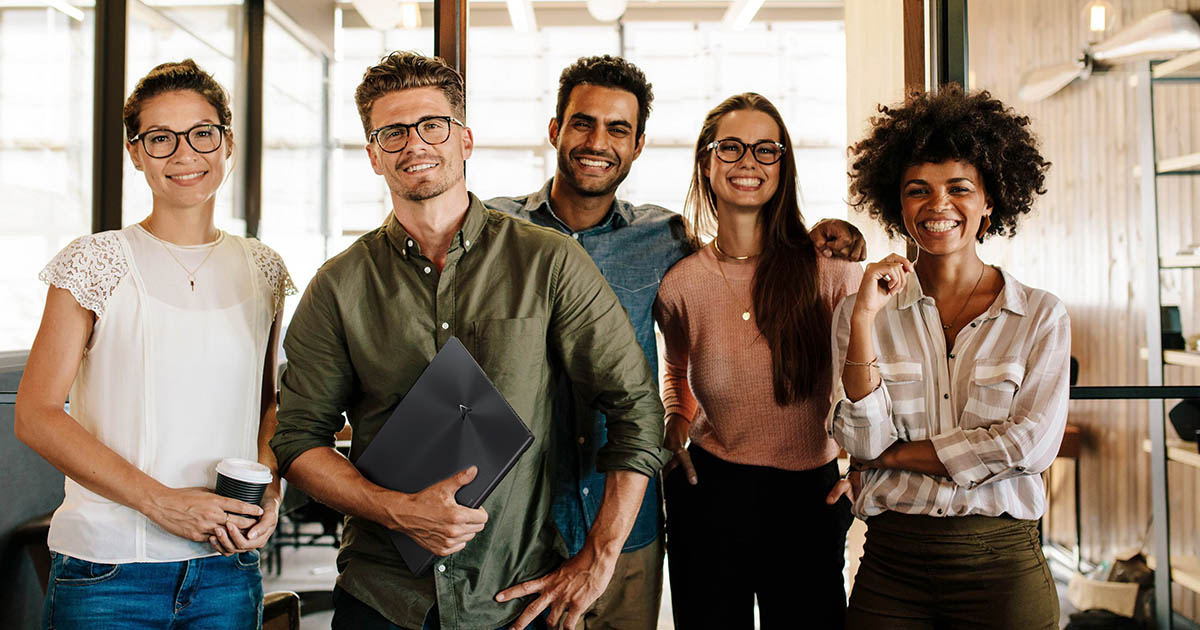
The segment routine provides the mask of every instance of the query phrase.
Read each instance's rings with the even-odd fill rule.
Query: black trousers
[[[813,470],[797,471],[728,463],[694,445],[688,448],[697,473],[698,485],[691,486],[680,468],[675,470],[664,480],[667,515],[667,554],[674,621],[678,630],[753,629],[753,600],[757,596],[762,629],[842,629],[846,604],[843,576],[846,532],[852,519],[849,502],[844,496],[833,506],[826,505],[825,498],[839,478],[836,460]]]

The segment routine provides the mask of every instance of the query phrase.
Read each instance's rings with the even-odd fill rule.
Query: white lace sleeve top
[[[216,462],[226,457],[256,458],[264,363],[271,327],[285,295],[296,292],[280,256],[260,242],[223,233],[212,243],[182,247],[158,239],[137,224],[123,229],[80,237],[63,249],[39,275],[44,282],[68,290],[80,305],[96,314],[96,320],[70,394],[68,411],[83,427],[132,464],[168,487],[214,486]],[[95,562],[111,563],[176,561],[214,555],[213,547],[168,534],[139,512],[96,494],[67,478],[64,501],[52,518],[48,542],[50,550]]]

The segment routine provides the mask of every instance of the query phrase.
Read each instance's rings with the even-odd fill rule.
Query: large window
[[[326,154],[324,130],[326,126],[325,97],[325,56],[298,38],[296,30],[283,16],[269,12],[265,24],[264,55],[262,184],[262,214],[258,236],[282,256],[297,287],[303,291],[313,274],[330,253],[327,248]],[[289,321],[299,299],[288,299],[284,322]]]
[[[625,25],[623,34],[613,25],[543,26],[535,33],[520,34],[508,26],[472,27],[469,32],[468,87],[468,121],[475,134],[476,148],[467,172],[468,186],[482,197],[523,194],[539,188],[555,171],[555,153],[547,138],[547,123],[555,112],[558,75],[580,55],[622,54],[643,69],[654,87],[655,102],[647,127],[647,145],[618,194],[636,203],[654,203],[680,212],[691,173],[693,146],[705,113],[727,96],[748,91],[762,93],[780,108],[792,135],[808,222],[827,217],[845,217],[844,132],[845,126],[844,29],[842,21],[755,22],[743,31],[728,31],[715,22],[632,22]]]
[[[47,291],[36,275],[51,257],[75,237],[90,232],[92,192],[92,132],[94,11],[82,8],[68,14],[51,8],[0,8],[0,196],[4,210],[0,214],[0,351],[29,348],[34,338]]]

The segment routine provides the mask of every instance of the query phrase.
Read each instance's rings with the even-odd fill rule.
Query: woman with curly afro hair
[[[1064,305],[1050,293],[1023,285],[1005,271],[982,262],[976,248],[989,235],[1011,235],[1042,189],[1048,163],[1040,154],[1028,121],[985,92],[969,93],[953,85],[934,94],[915,94],[899,107],[881,107],[867,136],[852,147],[851,203],[864,208],[893,235],[901,235],[919,251],[915,262],[894,254],[867,266],[858,293],[843,300],[833,317],[834,386],[830,430],[863,472],[853,511],[868,524],[864,553],[847,611],[847,628],[1058,628],[1058,600],[1042,551],[1036,523],[1047,506],[1041,474],[1056,456],[1065,426],[1068,392],[1070,326]]]

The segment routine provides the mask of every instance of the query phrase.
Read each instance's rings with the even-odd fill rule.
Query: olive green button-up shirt
[[[356,460],[444,343],[457,335],[535,436],[534,442],[483,505],[490,517],[486,526],[463,550],[437,562],[429,575],[414,578],[393,546],[383,526],[359,517],[348,517],[338,558],[339,586],[401,627],[420,628],[429,609],[437,604],[443,629],[496,628],[515,619],[528,601],[494,602],[496,592],[547,573],[562,563],[550,511],[553,482],[552,399],[555,379],[564,375],[607,416],[608,443],[598,454],[598,470],[632,470],[652,477],[670,456],[662,447],[663,412],[652,375],[629,320],[611,289],[585,251],[567,236],[487,209],[473,194],[463,226],[455,236],[441,274],[394,217],[324,264],[311,281],[292,319],[284,343],[288,364],[283,374],[277,432],[271,442],[283,474],[300,454],[315,447],[332,447],[345,411],[354,430],[349,459]]]

